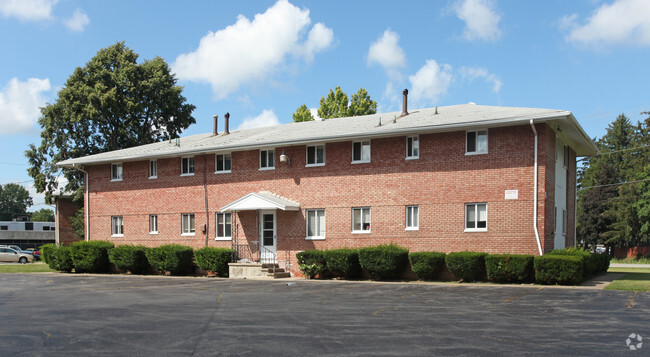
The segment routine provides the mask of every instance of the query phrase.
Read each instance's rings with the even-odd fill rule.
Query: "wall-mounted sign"
[[[514,200],[518,199],[518,190],[505,190],[505,199],[508,200]]]

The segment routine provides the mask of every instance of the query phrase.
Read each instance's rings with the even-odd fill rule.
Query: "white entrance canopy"
[[[287,199],[266,191],[256,193],[250,193],[222,207],[220,212],[232,212],[250,210],[270,210],[279,209],[287,211],[298,211],[300,207],[299,203]]]

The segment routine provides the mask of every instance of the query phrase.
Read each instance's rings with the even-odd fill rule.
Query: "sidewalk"
[[[610,264],[610,267],[623,268],[650,268],[650,264],[631,264],[617,263],[614,263]]]

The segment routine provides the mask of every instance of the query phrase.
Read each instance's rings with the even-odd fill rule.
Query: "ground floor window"
[[[363,207],[359,208],[352,208],[352,219],[353,233],[369,233],[371,228],[371,209],[368,207]]]
[[[182,214],[182,234],[185,235],[194,235],[195,233],[195,215],[193,214]]]
[[[418,230],[419,228],[419,207],[417,206],[406,206],[406,230]]]
[[[465,205],[465,231],[487,231],[487,203],[469,203]]]
[[[306,211],[307,222],[307,226],[306,239],[325,239],[325,209],[311,209]]]
[[[232,213],[216,213],[216,239],[221,240],[232,240]]]
[[[157,234],[158,232],[158,219],[157,215],[150,215],[149,218],[150,234]]]
[[[121,216],[112,216],[111,219],[112,232],[112,236],[123,236],[123,217]]]

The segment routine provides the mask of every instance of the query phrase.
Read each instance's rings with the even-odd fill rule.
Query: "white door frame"
[[[276,256],[277,258],[277,212],[274,210],[261,210],[259,219],[260,221],[260,225],[258,228],[260,232],[260,239],[259,243],[260,247],[260,263],[277,263]],[[272,215],[273,219],[272,236],[272,245],[265,245],[264,239],[265,235],[264,218],[265,215]],[[265,231],[270,233],[269,228]],[[272,251],[272,254],[268,253]]]

